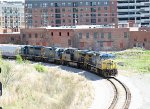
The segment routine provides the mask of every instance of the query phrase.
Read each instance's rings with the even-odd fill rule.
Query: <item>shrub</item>
[[[33,67],[35,67],[36,71],[41,72],[47,72],[48,70],[46,67],[40,64],[37,64]]]
[[[2,56],[0,51],[0,65],[2,62]]]
[[[16,56],[17,63],[21,64],[22,62],[23,64],[23,60],[21,56],[19,55]]]
[[[2,65],[2,70],[3,68],[2,72],[1,76],[2,74],[2,79],[1,77],[3,85],[5,87],[7,87],[8,84],[11,83],[12,79],[13,81],[13,75],[15,74],[11,72],[12,67],[10,63],[4,62]]]

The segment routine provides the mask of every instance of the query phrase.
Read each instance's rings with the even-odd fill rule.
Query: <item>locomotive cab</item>
[[[43,61],[48,62],[54,62],[55,54],[55,52],[53,48],[51,47],[44,47],[43,50],[43,54],[42,55]]]
[[[101,71],[102,75],[104,75],[106,77],[116,76],[118,72],[117,71],[117,66],[115,62],[114,63],[113,59],[115,56],[111,54],[101,54],[100,57],[100,61],[101,59],[99,66],[100,64],[99,68],[100,68],[102,72]]]
[[[54,58],[55,63],[60,64],[61,64],[62,54],[64,52],[64,48],[55,48],[55,60]]]
[[[74,53],[76,49],[77,51],[77,48],[66,48],[63,53],[62,56],[62,60],[65,61],[70,61],[74,60]]]

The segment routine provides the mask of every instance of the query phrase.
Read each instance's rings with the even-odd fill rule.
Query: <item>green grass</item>
[[[122,63],[118,65],[118,69],[123,70],[128,70],[132,71],[131,70],[137,73],[150,73],[150,50],[146,50],[135,48],[133,49],[129,49],[124,51],[118,52],[115,53],[117,57],[115,60],[117,63]]]
[[[17,63],[21,64],[22,62],[23,64],[23,60],[21,56],[19,55],[17,55],[16,58]]]
[[[34,65],[34,66],[36,70],[36,71],[41,72],[47,72],[48,70],[46,67],[40,64],[38,64]]]

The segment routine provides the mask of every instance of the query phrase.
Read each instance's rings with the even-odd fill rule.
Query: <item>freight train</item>
[[[116,63],[111,59],[115,56],[114,55],[106,53],[102,53],[94,51],[88,50],[80,50],[76,48],[70,48],[52,47],[41,46],[23,45],[10,45],[0,44],[0,48],[1,54],[4,58],[14,58],[18,55],[19,55],[24,59],[35,61],[47,62],[52,63],[65,65],[78,68],[81,69],[87,70],[101,76],[106,77],[113,77],[117,75],[118,73]]]

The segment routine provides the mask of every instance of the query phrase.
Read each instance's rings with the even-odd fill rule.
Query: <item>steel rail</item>
[[[110,106],[109,105],[109,109],[116,109],[115,106],[117,105],[119,98],[118,92],[119,93],[118,89],[116,85],[111,79],[112,79],[118,82],[123,88],[125,92],[125,101],[122,107],[119,108],[124,109],[128,109],[130,105],[131,99],[131,93],[128,87],[123,83],[119,80],[113,77],[108,79],[107,79],[112,85],[112,86],[114,90],[114,97],[112,102]]]

